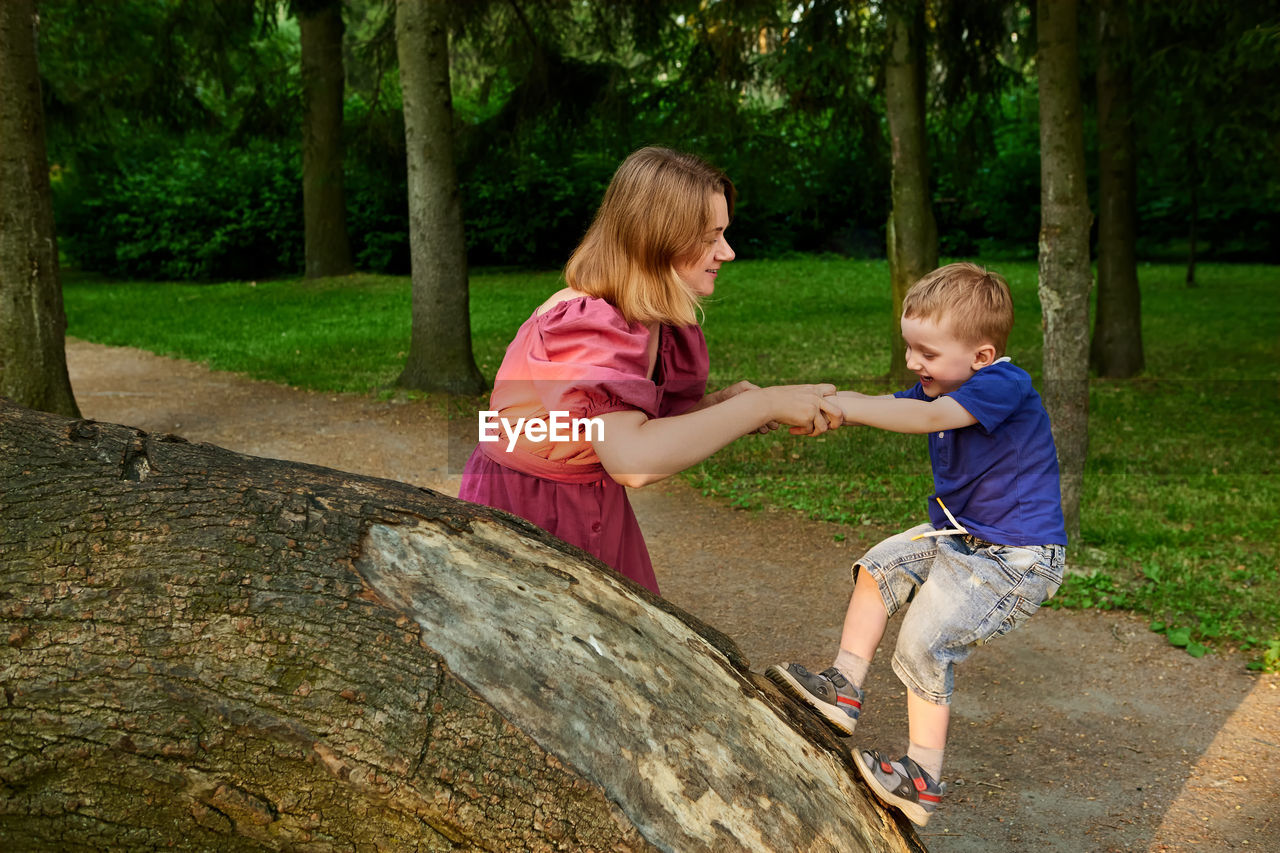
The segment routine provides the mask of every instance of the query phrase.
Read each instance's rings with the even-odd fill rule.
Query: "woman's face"
[[[712,193],[711,198],[712,217],[709,230],[700,236],[700,253],[690,261],[675,263],[674,268],[678,276],[699,296],[710,296],[714,291],[716,279],[721,265],[734,259],[735,254],[725,238],[725,231],[729,225],[727,202],[722,193]]]

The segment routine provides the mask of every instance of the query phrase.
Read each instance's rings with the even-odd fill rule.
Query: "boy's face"
[[[953,335],[946,320],[940,323],[929,319],[902,317],[901,328],[906,347],[906,367],[918,376],[925,395],[934,398],[956,390],[979,369],[992,363],[996,354],[992,344],[975,344],[962,341]]]

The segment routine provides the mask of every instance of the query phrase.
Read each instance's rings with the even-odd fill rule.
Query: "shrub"
[[[291,145],[259,141],[239,150],[220,149],[204,140],[189,140],[150,158],[139,156],[111,171],[64,182],[55,197],[61,248],[74,265],[121,277],[160,279],[256,278],[301,269],[303,254],[302,202],[299,157]]]

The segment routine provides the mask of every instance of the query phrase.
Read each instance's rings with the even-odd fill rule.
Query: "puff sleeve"
[[[647,376],[649,331],[643,324],[627,322],[612,304],[597,298],[579,298],[559,303],[534,319],[526,353],[525,368],[535,394],[548,411],[566,411],[577,417],[590,417],[620,410],[637,409],[653,419],[659,415],[660,391]]]

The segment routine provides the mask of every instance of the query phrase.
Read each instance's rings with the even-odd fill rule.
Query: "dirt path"
[[[933,853],[981,851],[1280,851],[1280,676],[1250,676],[1237,655],[1191,658],[1145,629],[1145,619],[1125,614],[1044,610],[1023,629],[980,651],[959,669],[946,771],[951,793],[921,836]],[[207,442],[254,455],[302,461],[413,483],[457,495],[457,464],[447,459],[470,448],[451,447],[443,418],[429,405],[298,391],[136,351],[71,341],[67,348],[73,386],[85,417]],[[834,656],[849,587],[848,567],[876,533],[797,519],[790,514],[735,511],[708,500],[678,481],[632,494],[665,596],[736,640],[756,670],[786,659],[824,668]],[[905,695],[886,663],[899,619],[893,621],[868,685],[868,705],[855,742],[898,749],[905,745]]]

